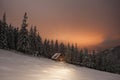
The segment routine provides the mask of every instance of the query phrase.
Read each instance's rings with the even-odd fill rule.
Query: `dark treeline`
[[[24,53],[24,54],[36,56],[40,57],[41,56],[48,58],[50,58],[56,53],[61,53],[62,55],[62,60],[66,61],[65,62],[77,65],[84,66],[88,67],[105,71],[117,73],[120,73],[120,46],[114,48],[109,50],[105,50],[98,53],[95,53],[94,49],[92,52],[92,54],[89,54],[88,49],[78,49],[77,44],[70,44],[66,45],[62,43],[59,43],[57,39],[56,41],[47,39],[43,40],[40,35],[37,31],[36,26],[31,26],[30,30],[27,29],[28,25],[27,21],[28,17],[26,12],[23,18],[21,28],[17,28],[12,26],[11,24],[7,24],[6,19],[6,14],[3,15],[3,19],[1,20],[0,21],[0,48],[3,49],[11,49],[19,51]]]

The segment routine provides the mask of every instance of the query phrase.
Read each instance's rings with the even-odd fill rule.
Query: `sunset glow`
[[[82,35],[72,34],[73,35],[69,34],[60,33],[60,34],[54,36],[54,40],[58,39],[59,40],[63,42],[68,43],[68,42],[71,43],[76,43],[80,46],[91,46],[96,45],[102,42],[103,41],[103,37],[99,35],[94,35],[96,34],[92,35],[90,34],[86,35]]]
[[[59,42],[64,42],[65,44],[69,43],[73,44],[76,43],[81,47],[87,47],[96,46],[104,48],[120,44],[120,38],[119,33],[120,35],[120,29],[119,24],[120,26],[119,20],[120,22],[119,17],[118,19],[120,13],[119,8],[120,6],[117,1],[110,1],[109,3],[105,2],[103,3],[104,0],[91,0],[93,1],[88,0],[84,1],[85,0],[65,0],[67,1],[61,0],[39,0],[41,1],[35,0],[36,1],[30,0],[21,1],[19,0],[10,0],[12,1],[5,0],[1,0],[0,5],[0,19],[5,11],[8,15],[7,16],[7,22],[12,24],[17,27],[20,27],[23,14],[26,12],[28,13],[28,28],[30,28],[32,26],[30,25],[37,26],[37,30],[43,38],[43,39],[47,38],[53,40],[59,39]]]

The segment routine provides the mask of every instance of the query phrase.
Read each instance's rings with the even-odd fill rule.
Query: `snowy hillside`
[[[35,58],[27,56],[21,54],[17,54],[14,52],[7,51],[3,50],[0,49],[0,80],[120,80],[120,75],[116,74],[109,73],[86,68],[84,67],[79,67],[65,63],[60,62],[56,62],[48,59],[42,58]]]

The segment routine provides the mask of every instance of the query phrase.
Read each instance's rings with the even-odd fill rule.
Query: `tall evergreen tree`
[[[62,42],[59,47],[59,52],[63,54],[64,56],[65,54],[66,49],[64,44]]]
[[[66,62],[71,63],[71,57],[72,59],[71,53],[72,55],[71,50],[71,48],[69,42],[65,53],[65,58]]]
[[[47,39],[45,39],[43,45],[43,56],[46,56],[47,50]]]
[[[18,33],[19,29],[18,28],[14,28],[14,38],[15,50],[17,50],[17,47],[18,37],[19,31]]]
[[[80,65],[82,65],[83,57],[83,51],[82,48],[79,52],[80,58],[79,57],[80,63]]]
[[[29,48],[29,52],[34,55],[38,55],[39,53],[39,56],[42,52],[41,47],[42,49],[42,42],[41,38],[39,34],[37,34],[36,26],[33,28],[32,26],[29,33],[29,46],[30,44]]]
[[[34,43],[33,41],[34,46],[33,44],[34,48],[35,49],[33,50],[38,51],[38,46],[37,35],[37,31],[36,26],[34,26],[33,33]]]
[[[29,34],[29,53],[33,55],[34,53],[34,36],[33,27],[31,27]]]
[[[46,39],[45,38],[44,45],[44,56],[48,58],[51,58],[50,53],[50,41]]]
[[[8,27],[6,21],[6,14],[4,12],[3,19],[4,20],[0,21],[0,48],[6,48],[4,49],[8,48],[8,47],[7,43],[8,45],[7,40],[7,31]]]
[[[73,60],[75,64],[79,64],[79,60],[80,56],[78,52],[78,48],[76,43],[75,46],[74,51]]]
[[[17,48],[18,50],[23,52],[27,52],[29,48],[29,43],[28,34],[28,30],[25,28],[28,26],[27,22],[28,16],[27,18],[27,13],[25,13],[24,17],[21,28],[19,32],[18,43],[16,44],[18,44]]]
[[[75,48],[73,44],[72,43],[71,50],[71,63],[75,62],[73,61],[74,59],[74,54]]]
[[[55,41],[51,40],[50,45],[50,56],[52,57],[55,53],[55,47],[54,42]]]
[[[59,47],[58,40],[56,40],[55,43],[55,53],[58,53],[59,51]]]
[[[15,49],[15,40],[14,33],[14,29],[11,25],[11,23],[8,28],[8,33],[7,37],[8,47],[11,49]]]
[[[37,51],[40,53],[37,55],[42,55],[43,51],[43,48],[42,39],[41,37],[38,32],[37,37]]]
[[[2,21],[0,19],[0,48],[3,48],[2,35],[3,37],[3,30]]]

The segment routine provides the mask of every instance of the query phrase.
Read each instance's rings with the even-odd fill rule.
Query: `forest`
[[[6,12],[5,14],[4,12],[3,17],[0,21],[0,49],[13,50],[19,51],[25,53],[23,54],[30,55],[39,57],[43,57],[51,59],[52,56],[56,53],[61,53],[62,56],[60,60],[64,61],[65,62],[79,66],[83,66],[95,69],[109,72],[116,73],[120,74],[120,46],[116,46],[116,47],[110,49],[106,49],[102,51],[96,53],[94,49],[91,53],[90,55],[89,52],[87,48],[81,49],[83,48],[79,49],[77,46],[77,44],[68,43],[68,45],[63,44],[65,43],[60,42],[57,40],[50,40],[46,38],[47,39],[42,39],[42,38],[38,31],[37,33],[37,28],[36,26],[32,26],[30,27],[27,22],[28,18],[27,13],[24,14],[21,27],[19,28],[10,24],[7,23],[6,18]],[[28,30],[27,26],[31,28]]]

